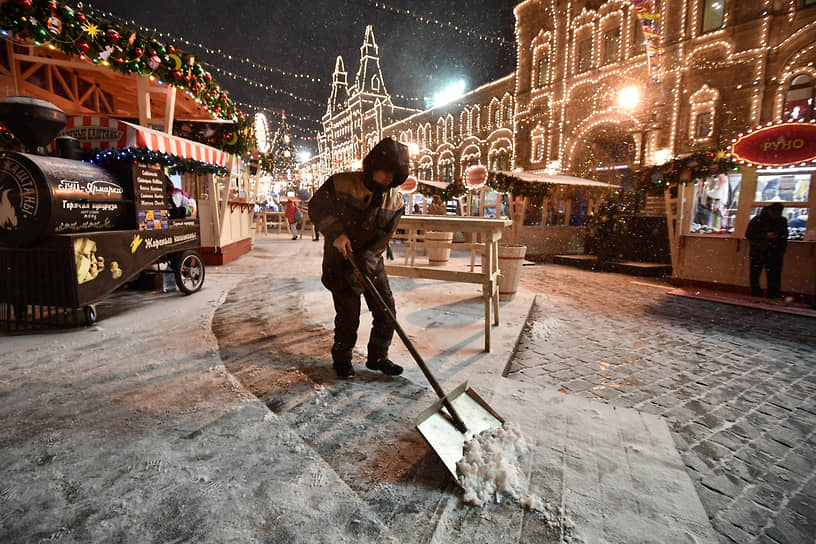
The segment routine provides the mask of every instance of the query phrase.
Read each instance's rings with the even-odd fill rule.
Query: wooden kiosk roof
[[[116,72],[106,66],[64,54],[47,46],[18,45],[7,41],[0,45],[0,93],[4,96],[30,96],[46,100],[55,104],[69,116],[98,115],[139,120],[140,125],[161,129],[165,132],[172,132],[172,120],[219,122],[230,122],[214,118],[203,104],[199,103],[193,96],[164,82],[160,83],[143,75]]]

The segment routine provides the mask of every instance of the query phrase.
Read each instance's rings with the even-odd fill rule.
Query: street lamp
[[[634,87],[628,87],[619,91],[618,96],[618,102],[619,106],[625,109],[630,110],[634,109],[638,105],[640,98],[640,94],[638,89]]]

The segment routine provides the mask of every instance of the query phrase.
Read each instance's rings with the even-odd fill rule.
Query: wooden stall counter
[[[485,306],[485,351],[490,351],[491,313],[492,308],[494,325],[499,325],[499,294],[498,290],[500,271],[498,265],[498,243],[505,228],[511,225],[510,219],[490,219],[479,217],[437,216],[409,216],[401,217],[398,227],[407,231],[406,259],[403,265],[390,264],[385,267],[390,275],[480,284],[483,286],[483,294]],[[472,257],[470,271],[436,267],[414,266],[414,258],[417,245],[416,240],[418,231],[478,233],[484,245],[484,254],[480,272],[474,271]]]

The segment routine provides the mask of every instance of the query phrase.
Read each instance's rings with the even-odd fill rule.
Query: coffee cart
[[[166,272],[172,273],[181,292],[188,294],[198,291],[204,282],[205,268],[197,249],[201,246],[199,225],[196,216],[178,217],[168,197],[166,176],[159,165],[136,163],[109,170],[62,155],[57,157],[44,154],[45,147],[65,125],[66,115],[50,102],[29,97],[10,97],[0,103],[0,120],[25,146],[28,152],[0,151],[0,322],[15,330],[65,324],[93,323],[96,319],[95,303],[157,263],[164,263]]]

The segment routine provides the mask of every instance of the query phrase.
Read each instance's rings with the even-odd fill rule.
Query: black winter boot
[[[367,369],[380,371],[385,374],[391,376],[395,376],[400,375],[403,371],[403,367],[394,363],[387,358],[382,358],[374,360],[369,359],[366,364]]]
[[[338,377],[346,379],[354,377],[355,373],[352,363],[352,359],[353,355],[351,350],[334,349],[333,347],[332,351],[333,367]]]

